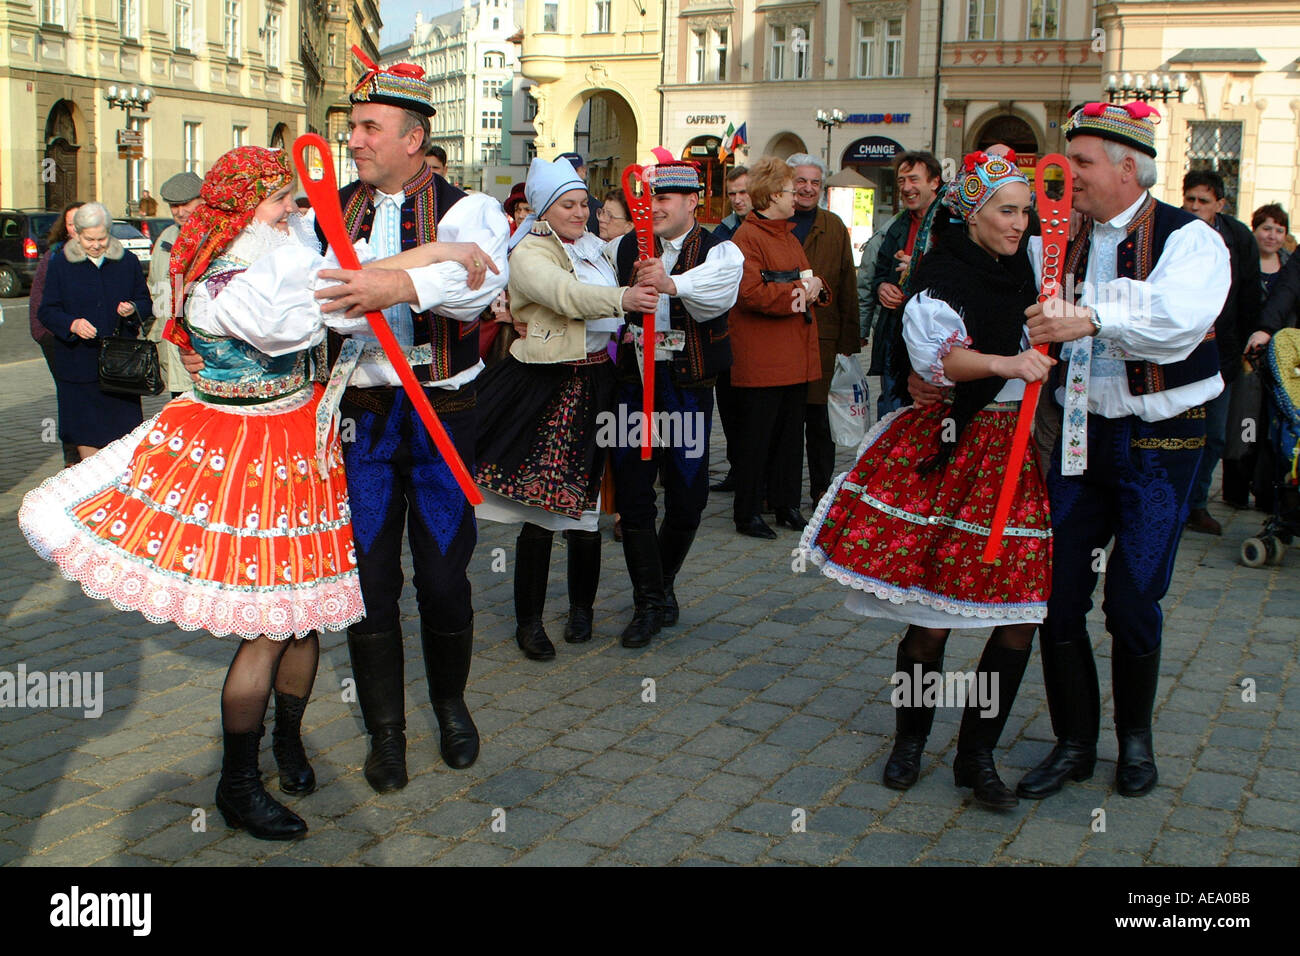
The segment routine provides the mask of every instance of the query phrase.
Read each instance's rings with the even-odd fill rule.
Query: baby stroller
[[[1253,568],[1280,563],[1286,548],[1300,531],[1300,490],[1296,487],[1300,462],[1300,329],[1283,329],[1278,332],[1263,349],[1249,358],[1263,382],[1266,408],[1269,414],[1268,439],[1279,463],[1274,478],[1274,512],[1265,522],[1259,534],[1243,541],[1240,552],[1242,564]]]

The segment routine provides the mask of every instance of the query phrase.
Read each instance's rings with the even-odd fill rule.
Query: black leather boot
[[[245,829],[255,838],[267,840],[291,840],[304,836],[309,828],[300,817],[271,797],[262,784],[258,763],[262,731],[223,734],[224,750],[222,771],[215,799],[216,805],[228,825],[235,829]]]
[[[565,532],[568,551],[568,581],[569,613],[563,637],[567,643],[584,643],[591,640],[593,633],[594,603],[599,582],[601,553],[601,537],[598,531],[591,532],[571,530]]]
[[[655,529],[639,529],[625,528],[623,546],[629,574],[633,586],[634,608],[633,618],[620,635],[623,647],[633,648],[646,646],[661,628],[664,597],[663,572]]]
[[[440,753],[445,763],[454,769],[463,769],[472,765],[479,755],[480,743],[479,734],[464,700],[464,693],[471,665],[473,642],[473,622],[468,627],[456,632],[440,632],[426,624],[422,624],[421,635],[430,697],[440,730]]]
[[[934,706],[915,705],[908,699],[903,706],[896,707],[896,733],[893,747],[884,770],[883,781],[888,788],[905,791],[917,782],[924,747],[932,726],[935,713]],[[920,681],[928,673],[942,671],[943,658],[927,663],[910,657],[903,651],[901,641],[896,653],[896,671],[906,674],[914,692],[915,699],[920,699],[923,685]]]
[[[696,529],[685,530],[673,528],[665,522],[659,529],[658,542],[664,585],[664,599],[662,615],[662,627],[674,627],[679,621],[679,608],[674,589],[675,578],[680,570],[696,536]]]
[[[1046,639],[1040,641],[1044,677],[1051,720],[1057,741],[1049,755],[1020,781],[1016,789],[1019,798],[1042,799],[1060,791],[1067,781],[1085,781],[1094,773],[1100,714],[1100,699],[1096,667],[1091,646],[1085,634],[1076,640],[1065,643],[1054,643]]]
[[[976,690],[987,687],[988,696],[979,701],[968,701],[960,727],[954,769],[954,780],[957,787],[972,787],[975,799],[984,806],[994,809],[1011,809],[1018,805],[1017,797],[1003,782],[997,773],[993,754],[1014,702],[1030,656],[1031,649],[1018,650],[997,645],[990,639],[983,652],[976,675]],[[984,715],[979,703],[996,705],[996,713]]]
[[[274,694],[276,704],[273,734],[273,752],[279,771],[279,785],[282,792],[293,794],[310,794],[316,789],[316,780],[314,772],[308,761],[301,737],[301,722],[308,702],[306,698],[294,696],[277,690]]]
[[[366,727],[371,739],[364,769],[366,780],[377,793],[401,790],[408,782],[405,754],[404,655],[401,630],[361,634],[348,630],[348,644],[358,697]]]
[[[517,623],[516,642],[528,659],[548,662],[556,657],[556,651],[545,630],[542,621],[545,603],[553,536],[551,532],[526,523],[516,540],[514,594]]]
[[[1130,655],[1116,646],[1112,658],[1112,682],[1118,750],[1116,773],[1116,789],[1121,795],[1131,797],[1142,796],[1151,791],[1157,783],[1158,775],[1153,752],[1152,729],[1152,715],[1159,674],[1160,648],[1145,655]]]

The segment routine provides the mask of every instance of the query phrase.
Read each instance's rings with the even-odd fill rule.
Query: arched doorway
[[[808,152],[806,145],[800,137],[791,132],[782,132],[769,141],[768,145],[762,154],[773,156],[777,158],[784,159],[796,153]]]
[[[735,154],[728,154],[724,160],[719,160],[720,136],[697,136],[689,141],[682,153],[682,159],[699,164],[704,191],[697,212],[697,219],[703,223],[719,223],[726,212],[725,177],[727,169],[735,164]]]
[[[1004,114],[991,118],[979,131],[974,144],[974,150],[984,150],[993,145],[1001,143],[1010,147],[1019,155],[1036,156],[1039,149],[1038,139],[1028,123],[1016,116]]]
[[[65,100],[59,100],[52,108],[46,122],[45,135],[44,162],[42,168],[42,178],[45,188],[44,202],[46,210],[59,210],[78,199],[78,180],[77,169],[79,148],[73,104]]]
[[[273,149],[285,149],[287,133],[287,127],[285,123],[280,123],[275,126],[269,141],[269,147]]]
[[[623,168],[637,161],[637,124],[635,116],[627,100],[613,91],[601,89],[584,92],[574,114],[573,142],[575,151],[583,155],[587,163],[587,182],[592,194],[599,198],[608,190],[620,186]]]

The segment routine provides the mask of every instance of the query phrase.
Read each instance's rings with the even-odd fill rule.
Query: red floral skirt
[[[866,436],[853,469],[835,479],[805,530],[800,546],[827,576],[857,591],[848,604],[860,613],[931,627],[978,627],[1000,622],[1042,622],[1050,589],[1051,523],[1046,492],[1031,442],[1021,467],[999,557],[991,565],[981,562],[996,501],[1004,480],[1019,404],[1001,403],[980,411],[966,427],[946,467],[924,475],[916,466],[936,451],[950,406],[940,403],[924,408],[907,407],[885,417]]]
[[[57,474],[26,495],[19,513],[20,526],[33,548],[92,597],[111,600],[121,610],[136,610],[155,623],[172,622],[187,630],[205,629],[216,635],[283,639],[318,629],[342,629],[364,617],[340,447],[333,435],[327,476],[321,479],[315,465],[315,410],[323,389],[264,406],[214,407],[185,395],[168,403],[157,416],[88,459]]]

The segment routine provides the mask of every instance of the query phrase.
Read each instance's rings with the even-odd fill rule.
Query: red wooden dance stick
[[[1040,220],[1043,251],[1042,278],[1038,299],[1040,303],[1061,293],[1060,274],[1068,242],[1072,192],[1072,172],[1066,157],[1060,154],[1047,154],[1036,164],[1036,207]],[[1041,389],[1042,382],[1027,383],[1019,413],[1002,485],[1000,489],[982,559],[985,564],[994,563],[1003,548],[1003,533],[1022,467]],[[1061,199],[1050,199],[1045,188],[1045,170],[1052,166],[1060,167],[1063,173],[1063,193]],[[1048,345],[1035,346],[1041,354],[1048,354]]]
[[[293,144],[294,162],[302,185],[316,214],[316,219],[343,269],[360,271],[361,267],[344,223],[330,148],[323,138],[313,132],[298,137]],[[416,378],[401,348],[382,314],[377,311],[368,311],[366,317],[373,332],[401,382],[403,388],[460,488],[471,505],[481,504],[483,499],[469,472],[433,409],[422,385]],[[308,174],[305,151],[308,147],[316,148],[323,162],[323,177],[314,181]]]
[[[646,181],[644,168],[636,163],[625,168],[622,175],[623,191],[627,201],[629,215],[635,231],[639,261],[654,257],[653,211],[650,186]],[[654,312],[645,312],[643,316],[643,424],[641,454],[642,460],[650,460],[652,453],[652,426],[653,422],[656,336]],[[638,194],[635,187],[639,183],[642,191]]]

